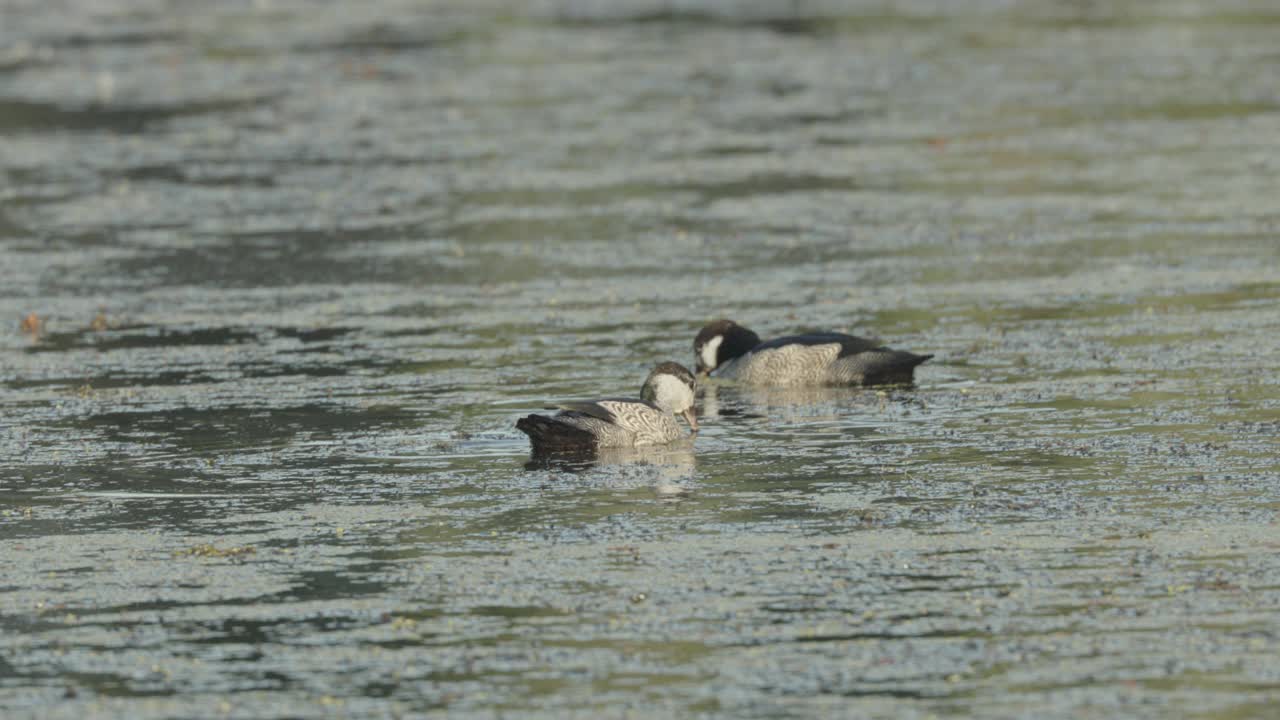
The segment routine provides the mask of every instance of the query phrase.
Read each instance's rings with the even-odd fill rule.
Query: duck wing
[[[563,403],[559,406],[564,413],[595,418],[631,432],[642,432],[654,425],[665,414],[649,401],[630,398],[612,398],[586,402],[575,402]]]
[[[838,357],[844,357],[875,350],[889,350],[880,344],[879,339],[871,339],[836,333],[810,333],[806,334],[776,338],[760,344],[751,350],[752,353],[793,345],[812,346],[838,344],[841,348]]]
[[[589,417],[612,423],[616,422],[616,414],[603,404],[611,401],[601,400],[599,401],[571,401],[561,402],[552,408],[566,413]]]
[[[534,442],[535,447],[560,450],[568,447],[583,446],[594,447],[601,444],[630,444],[621,441],[631,436],[622,410],[629,404],[642,404],[638,401],[604,399],[596,401],[572,401],[560,403],[548,409],[561,411],[553,416],[531,415],[517,421],[517,428],[529,435]]]

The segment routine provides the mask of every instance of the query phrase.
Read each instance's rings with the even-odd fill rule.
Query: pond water
[[[0,716],[21,717],[961,717],[1266,717],[1280,698],[1280,379],[1280,52],[1280,11],[1270,2],[568,2],[189,3],[0,1],[0,604]],[[649,366],[668,358],[690,365],[696,329],[724,315],[769,336],[814,329],[851,331],[934,357],[911,388],[777,392],[711,382],[699,395],[702,431],[694,444],[573,461],[534,462],[514,420],[558,400],[635,394]]]

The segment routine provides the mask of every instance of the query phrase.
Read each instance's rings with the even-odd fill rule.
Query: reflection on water
[[[526,470],[540,470],[580,474],[594,471],[605,472],[617,477],[641,478],[661,496],[679,496],[688,491],[695,478],[696,458],[693,440],[661,446],[626,448],[603,448],[540,452],[535,453],[524,466]]]
[[[644,465],[674,469],[688,474],[694,470],[696,462],[692,439],[659,446],[646,446],[626,448],[596,448],[535,452],[525,467],[529,469],[554,469],[572,471],[581,471],[598,466]]]
[[[281,0],[246,4],[20,3],[0,21],[0,319],[0,605],[0,717],[205,717],[633,714],[720,717],[1131,715],[1153,707],[1209,717],[1257,715],[1280,691],[1274,671],[1280,406],[1276,218],[1275,8],[1265,3],[877,3],[614,2],[325,4]],[[689,340],[709,317],[758,317],[764,331],[826,326],[938,352],[910,388],[762,388],[710,382],[700,392],[701,434],[683,445],[535,459],[512,423],[547,399],[629,392],[657,359],[688,359]]]
[[[884,408],[893,396],[902,397],[909,396],[911,388],[907,386],[895,386],[891,388],[829,387],[765,386],[713,381],[700,384],[702,413],[710,417],[730,417],[748,412],[766,414],[773,409],[791,413],[838,414],[843,409],[858,406]]]

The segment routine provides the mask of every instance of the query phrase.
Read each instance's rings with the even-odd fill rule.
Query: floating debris
[[[174,557],[200,557],[231,558],[242,557],[256,553],[256,549],[252,546],[244,546],[224,548],[219,548],[211,544],[200,544],[184,550],[173,551]]]
[[[33,336],[38,336],[42,331],[44,323],[41,317],[35,313],[31,312],[23,318],[20,324],[20,330],[24,333]]]

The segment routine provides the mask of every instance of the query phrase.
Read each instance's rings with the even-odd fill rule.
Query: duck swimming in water
[[[782,337],[762,342],[757,334],[731,320],[721,319],[708,324],[697,334],[693,345],[698,376],[703,378],[715,370],[718,377],[759,385],[868,385],[912,382],[915,367],[933,357],[883,347],[878,341],[837,333],[819,333]]]
[[[519,419],[515,426],[529,436],[533,451],[623,447],[665,444],[680,439],[684,434],[672,415],[681,414],[691,427],[691,435],[698,431],[694,406],[695,377],[683,366],[674,362],[665,362],[656,366],[644,381],[639,399],[603,399],[594,401],[565,403],[558,406],[561,411],[553,416],[533,414]]]

